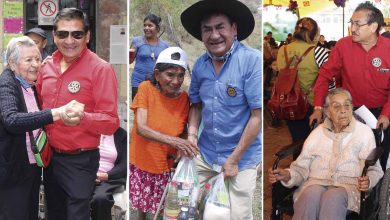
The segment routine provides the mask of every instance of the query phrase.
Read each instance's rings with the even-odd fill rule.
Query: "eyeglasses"
[[[85,32],[83,31],[71,31],[73,32],[67,31],[55,31],[55,34],[58,38],[63,39],[68,38],[69,34],[75,39],[80,39],[84,37],[85,36]]]
[[[368,23],[362,24],[356,23],[358,22],[354,22],[351,20],[348,22],[352,29],[353,25],[354,26],[358,29],[363,26],[368,25],[370,24]]]

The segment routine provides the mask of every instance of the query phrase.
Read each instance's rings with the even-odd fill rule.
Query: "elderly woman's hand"
[[[359,191],[367,191],[369,188],[370,181],[368,176],[363,176],[365,177],[358,177],[358,186],[357,186]]]
[[[191,158],[196,155],[197,155],[198,151],[199,151],[197,146],[193,143],[187,140],[181,138],[175,137],[173,138],[172,139],[170,145],[174,147],[178,150],[182,152],[182,154],[186,156]]]
[[[288,182],[291,178],[290,172],[288,170],[282,169],[278,169],[272,170],[271,167],[268,171],[269,178],[268,176],[268,178],[270,183],[274,183],[281,180],[281,181]]]
[[[59,113],[59,117],[64,123],[65,124],[69,126],[74,126],[79,124],[81,120],[84,116],[84,104],[80,103],[75,100],[73,100],[61,107],[56,109],[52,109],[53,119],[54,121],[58,120],[58,117],[54,117],[54,114],[58,115]]]

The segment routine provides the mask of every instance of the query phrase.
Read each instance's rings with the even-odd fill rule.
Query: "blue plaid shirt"
[[[218,76],[213,68],[212,61],[206,53],[199,58],[194,65],[189,93],[191,103],[202,103],[202,120],[204,124],[203,130],[199,138],[198,144],[202,155],[207,163],[212,166],[217,165],[222,166],[234,150],[239,141],[251,115],[251,110],[262,108],[262,59],[260,51],[248,47],[235,40],[235,45],[231,54],[225,62],[222,67]],[[239,162],[239,171],[254,167],[260,162],[262,149],[261,136],[261,132],[248,148]]]

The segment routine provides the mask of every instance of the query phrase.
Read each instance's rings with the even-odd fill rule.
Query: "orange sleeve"
[[[147,109],[148,107],[148,82],[150,85],[150,81],[145,81],[141,83],[138,88],[138,91],[132,103],[130,108],[135,112],[136,109],[139,108],[143,108]]]

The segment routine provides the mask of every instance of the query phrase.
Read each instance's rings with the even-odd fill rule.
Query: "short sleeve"
[[[255,109],[262,108],[262,60],[259,51],[259,55],[255,54],[252,59],[251,58],[252,62],[253,63],[249,64],[249,70],[247,75],[246,73],[244,92],[248,103],[250,107],[250,109]]]
[[[191,77],[191,81],[189,89],[189,98],[191,103],[197,103],[201,102],[200,96],[199,93],[199,87],[200,85],[197,79],[197,76],[196,69],[193,69],[193,71]],[[196,64],[195,65],[196,67]]]
[[[138,108],[143,108],[147,109],[148,107],[148,89],[150,82],[148,81],[144,81],[139,85],[137,93],[130,107],[131,109],[131,110],[135,111]]]
[[[143,37],[144,36],[138,36],[134,38],[131,44],[134,48],[138,49],[140,46],[144,44]]]

